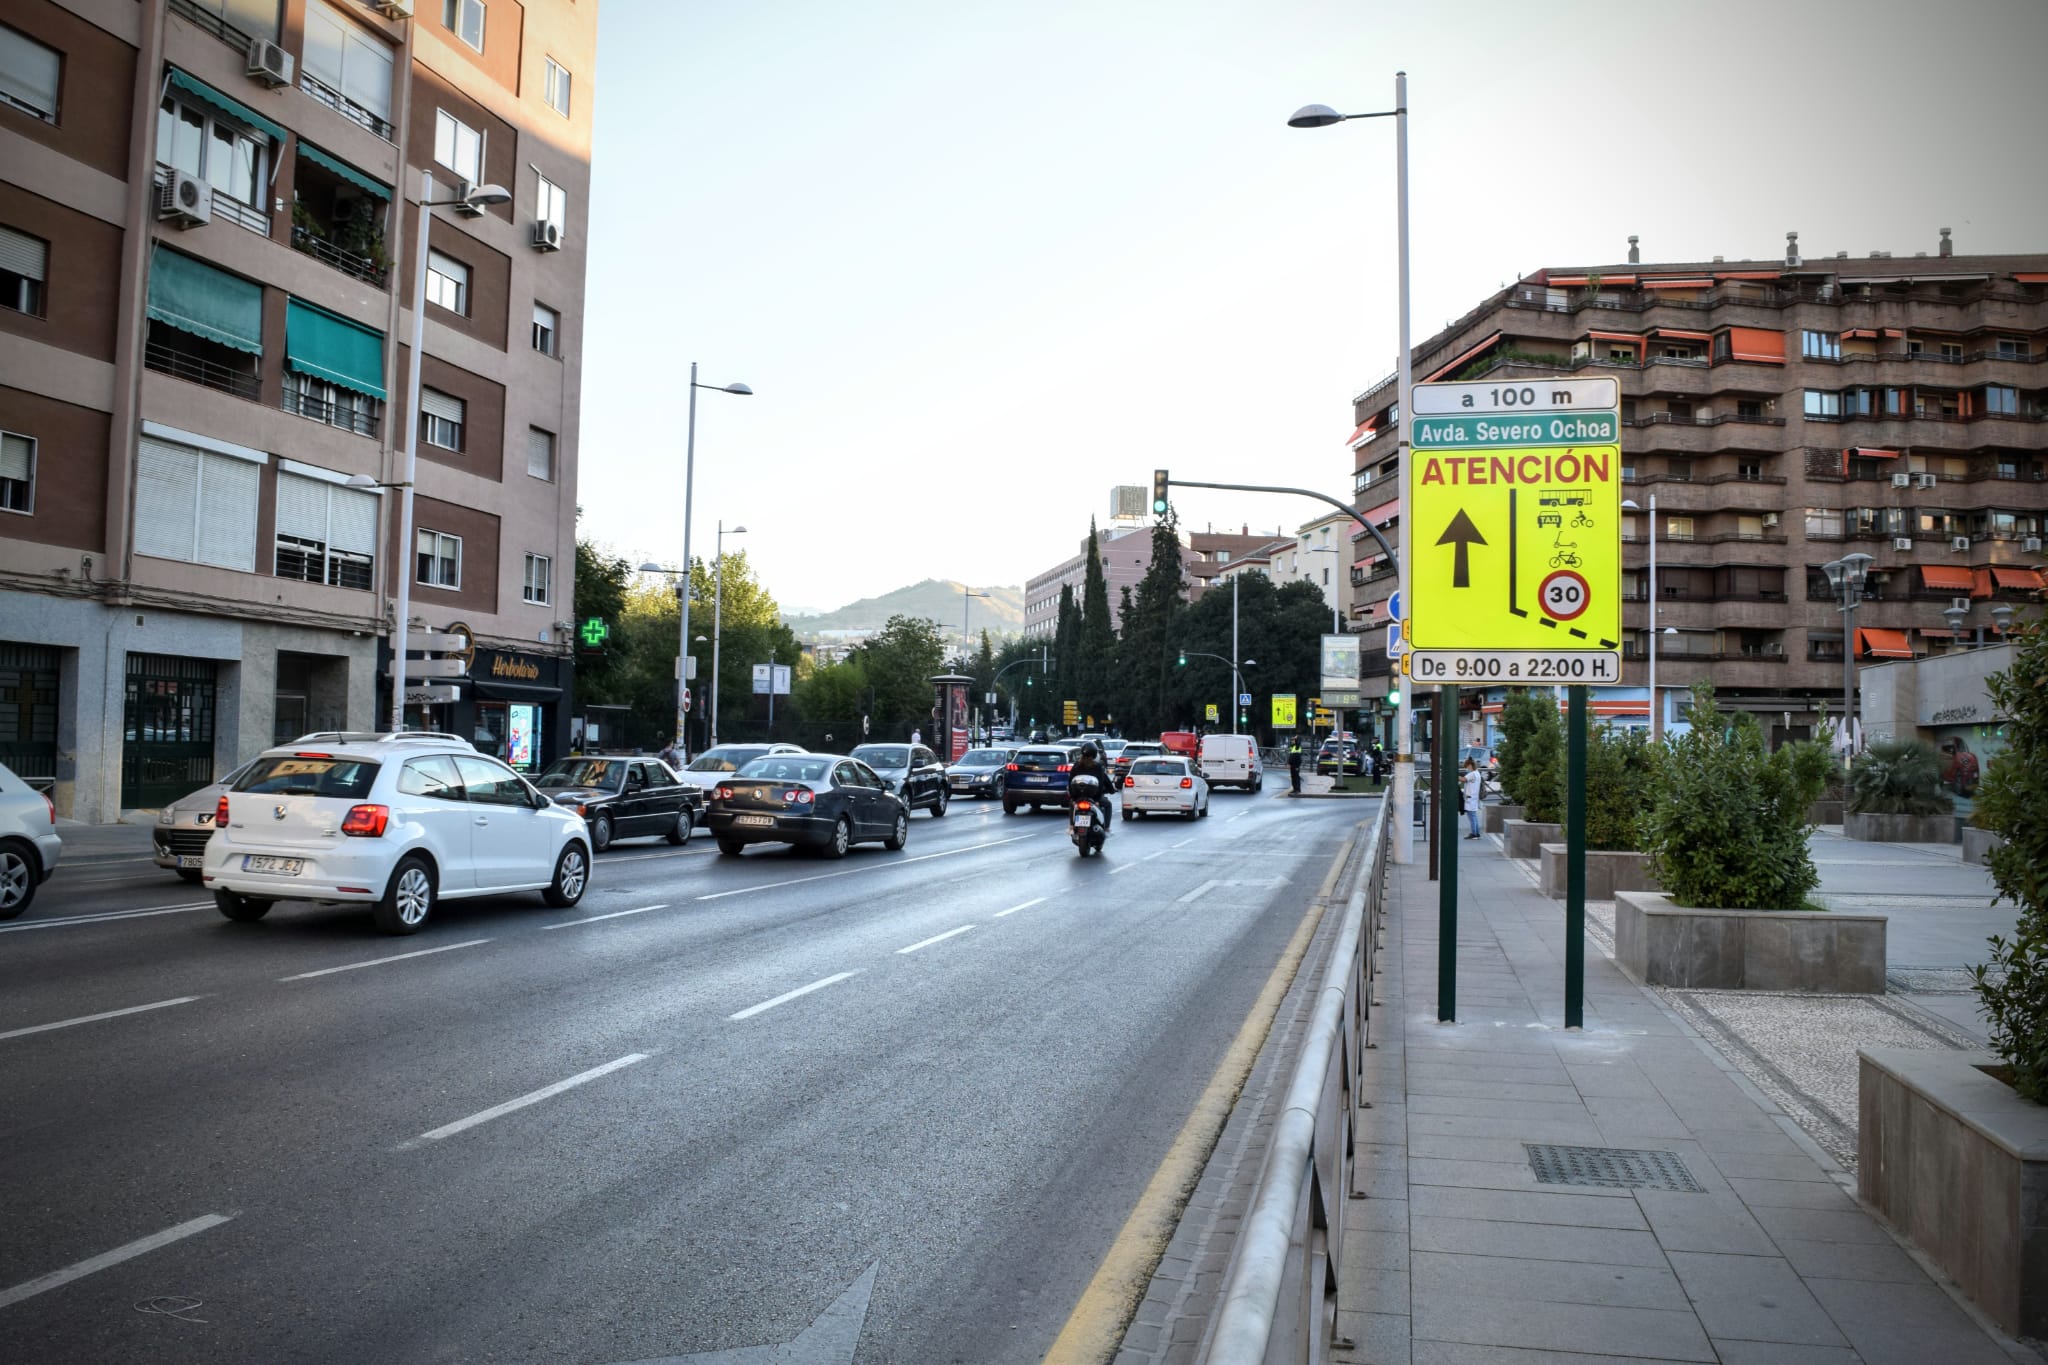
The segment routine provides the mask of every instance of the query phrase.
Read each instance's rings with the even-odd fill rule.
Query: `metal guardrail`
[[[1210,1365],[1275,1365],[1326,1361],[1335,1347],[1336,1298],[1353,1161],[1355,1100],[1369,1036],[1371,993],[1378,934],[1383,919],[1389,846],[1388,805],[1381,802],[1367,833],[1364,862],[1344,909],[1345,917],[1318,992],[1295,1069],[1273,1131],[1271,1147],[1245,1217],[1235,1254],[1226,1272],[1221,1303],[1199,1358]]]

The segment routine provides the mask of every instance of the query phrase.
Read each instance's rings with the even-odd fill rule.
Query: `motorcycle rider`
[[[1090,776],[1097,782],[1099,791],[1096,800],[1099,815],[1106,829],[1114,811],[1111,799],[1115,788],[1114,780],[1103,763],[1095,745],[1091,743],[1083,745],[1072,766],[1070,776],[1070,791],[1072,780]]]

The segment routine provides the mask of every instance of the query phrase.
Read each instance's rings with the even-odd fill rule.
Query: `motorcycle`
[[[1103,804],[1101,784],[1091,777],[1084,776],[1074,779],[1070,784],[1069,833],[1078,855],[1084,858],[1101,850],[1108,833],[1107,807]]]

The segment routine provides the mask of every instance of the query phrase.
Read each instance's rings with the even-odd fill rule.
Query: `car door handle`
[[[475,817],[474,823],[479,826],[486,826],[488,823],[488,817],[483,815]]]

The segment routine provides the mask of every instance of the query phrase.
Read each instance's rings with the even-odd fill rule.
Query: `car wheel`
[[[200,883],[203,879],[203,874],[199,869],[182,868],[176,870],[178,876],[185,881],[192,883]]]
[[[373,906],[373,919],[382,933],[404,935],[416,932],[428,921],[434,907],[436,892],[433,874],[426,860],[416,855],[409,855],[399,863],[384,894]]]
[[[736,839],[720,838],[717,841],[717,847],[720,854],[726,856],[738,856],[743,852],[744,842]]]
[[[543,892],[546,903],[555,908],[568,908],[578,903],[587,887],[589,871],[589,862],[582,846],[572,841],[559,855],[552,882]]]
[[[1205,800],[1198,809],[1198,818],[1206,818],[1209,814],[1209,803]]]
[[[0,844],[0,920],[11,919],[25,911],[33,901],[39,881],[39,867],[34,855],[22,844]]]
[[[607,849],[612,840],[612,818],[607,814],[601,813],[590,822],[591,841],[593,850],[600,853]]]
[[[821,848],[826,857],[836,859],[844,857],[852,843],[852,826],[849,818],[843,816],[835,823],[830,841]],[[899,819],[905,815],[899,810]]]
[[[1003,779],[997,779],[993,785],[992,792],[993,797],[998,800],[1004,800],[1006,792],[1006,781]]]
[[[908,821],[907,814],[900,812],[896,816],[891,835],[882,840],[884,847],[891,851],[899,851],[904,848],[907,839]]]
[[[1129,823],[1135,818],[1134,812],[1127,808],[1121,814],[1122,822]]]
[[[237,922],[252,922],[262,919],[274,905],[274,901],[245,897],[227,890],[218,890],[215,894],[217,908],[224,917]]]
[[[680,846],[685,845],[689,842],[693,832],[694,824],[692,813],[687,807],[679,811],[675,823],[665,837],[671,845]]]
[[[942,818],[946,815],[950,797],[949,791],[942,787],[938,791],[936,800],[932,808],[932,815],[936,818]]]
[[[1199,813],[1199,807],[1192,804],[1183,814],[1183,819],[1192,820],[1197,818]]]
[[[1003,802],[1003,812],[1005,816],[1013,816],[1017,814],[1019,807],[1007,801]]]

